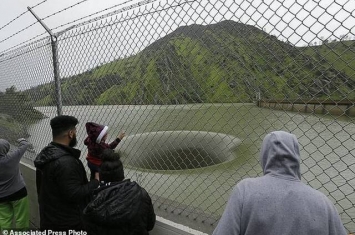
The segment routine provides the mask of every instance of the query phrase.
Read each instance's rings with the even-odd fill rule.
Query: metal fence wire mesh
[[[121,130],[126,130],[127,136],[117,147],[124,161],[126,177],[138,182],[151,194],[157,214],[206,232],[211,232],[218,222],[233,186],[243,178],[261,176],[262,172],[258,159],[262,140],[266,133],[275,130],[285,130],[293,133],[298,137],[301,147],[303,181],[327,195],[335,204],[348,232],[355,232],[355,106],[355,19],[354,2],[350,1],[203,1],[144,1],[77,24],[53,38],[57,44],[57,54],[53,56],[50,36],[2,52],[0,56],[1,101],[0,108],[0,135],[13,141],[20,136],[27,135],[34,146],[26,157],[33,159],[39,151],[52,140],[49,119],[56,116],[62,104],[62,113],[79,118],[78,138],[84,164],[87,151],[83,141],[86,136],[85,122],[92,121],[109,126],[108,140],[114,140]],[[58,60],[61,100],[55,85],[52,59]]]

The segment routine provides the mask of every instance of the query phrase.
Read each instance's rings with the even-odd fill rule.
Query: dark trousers
[[[98,172],[99,172],[99,166],[96,165],[88,161],[88,162],[87,164],[90,170],[90,180],[94,179],[95,177],[95,173]]]

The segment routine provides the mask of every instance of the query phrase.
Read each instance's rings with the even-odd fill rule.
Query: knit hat
[[[88,136],[93,142],[100,143],[102,139],[105,135],[107,133],[108,127],[109,126],[106,126],[91,122],[87,122],[86,124],[86,128]]]
[[[102,154],[102,163],[99,170],[100,177],[100,181],[105,182],[103,183],[114,182],[118,182],[123,180],[124,178],[124,171],[122,162],[121,162],[119,153],[118,153],[111,149],[105,149]]]

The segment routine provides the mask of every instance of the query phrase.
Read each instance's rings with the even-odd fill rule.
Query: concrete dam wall
[[[338,116],[345,115],[350,117],[355,117],[355,101],[327,101],[317,100],[303,101],[299,100],[295,101],[271,100],[260,100],[256,102],[258,107],[268,108],[278,110],[290,111],[307,113],[311,113],[327,115],[334,115]]]

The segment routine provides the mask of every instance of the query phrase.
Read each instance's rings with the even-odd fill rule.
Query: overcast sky
[[[349,33],[353,36],[355,35],[355,30],[354,26],[355,22],[355,0],[299,0],[295,1],[269,0],[263,1],[259,0],[215,1],[210,2],[216,2],[215,8],[225,11],[220,3],[225,1],[225,6],[235,7],[239,9],[231,10],[235,15],[226,17],[238,19],[244,23],[253,24],[265,29],[269,33],[276,35],[280,38],[289,38],[292,43],[299,45],[306,43],[318,37],[338,36]],[[75,20],[116,5],[122,4],[100,14],[103,14],[139,2],[138,0],[84,0],[84,2],[44,20],[48,27],[52,29],[58,26]],[[0,11],[0,28],[27,10],[27,6],[34,6],[44,0],[1,0]],[[83,0],[48,0],[33,9],[39,17],[43,18]],[[22,32],[0,43],[0,52],[25,40],[45,32],[43,28],[39,23]],[[0,41],[3,40],[32,23],[36,22],[35,18],[28,12],[9,25],[0,30]],[[206,2],[206,0],[193,1],[196,2]],[[193,23],[193,18],[189,22]]]
[[[111,28],[101,29],[75,36],[73,40],[69,39],[60,43],[61,77],[65,77],[82,72],[103,63],[138,52],[156,40],[175,30],[179,26],[216,23],[225,20],[231,20],[255,26],[275,36],[280,40],[288,41],[297,46],[302,46],[325,39],[339,39],[341,35],[348,35],[350,39],[355,39],[355,0],[298,0],[294,1],[272,0],[194,0],[163,0],[155,2],[157,8],[184,2],[180,7],[164,10],[134,18],[134,13],[130,14],[133,19],[126,23],[121,23]],[[94,17],[118,10],[138,2],[149,2],[149,0],[142,1],[134,0],[47,0],[32,10],[42,19],[58,11],[63,11],[43,20],[45,24],[56,32]],[[44,0],[0,0],[0,55],[5,51],[40,34],[46,33],[42,37],[47,36],[45,29],[38,23],[23,32],[15,34],[36,21],[32,14],[26,11],[28,6],[33,7]],[[23,89],[42,82],[47,82],[52,79],[50,68],[50,64],[43,66],[51,60],[50,48],[45,48],[23,57],[4,63],[0,63],[0,90],[11,85],[15,79],[19,81],[14,85]],[[3,26],[24,12],[26,13],[7,26]],[[22,78],[27,77],[30,72],[35,73],[24,83]],[[85,17],[108,8],[111,9],[89,17]],[[20,64],[26,64],[26,68],[18,69]],[[125,15],[121,13],[118,18],[122,19]],[[147,4],[148,10],[153,4]],[[62,10],[72,5],[74,6],[66,10]],[[109,37],[110,33],[116,37]],[[83,20],[76,21],[84,16]],[[44,71],[39,71],[39,67]]]
[[[102,10],[109,8],[110,9],[92,17],[83,19],[87,20],[96,16],[101,15],[120,8],[139,2],[138,0],[89,0],[84,1],[82,0],[48,0],[33,9],[34,12],[41,18],[46,17],[56,12],[60,11],[73,5],[74,6],[60,13],[58,13],[44,20],[45,24],[52,29],[63,24],[76,20]],[[32,7],[39,3],[43,2],[43,0],[1,0],[0,5],[0,28],[24,12],[28,11],[12,23],[0,30],[0,41],[1,41],[14,34],[18,31],[37,21],[34,17],[27,9],[27,7]],[[16,35],[5,41],[0,43],[0,52],[6,49],[42,33],[46,32],[44,28],[39,24],[36,24],[28,29],[17,35]],[[63,29],[70,26],[70,24],[62,28]],[[81,3],[77,5],[75,5],[76,3]],[[116,7],[112,6],[120,5]]]

